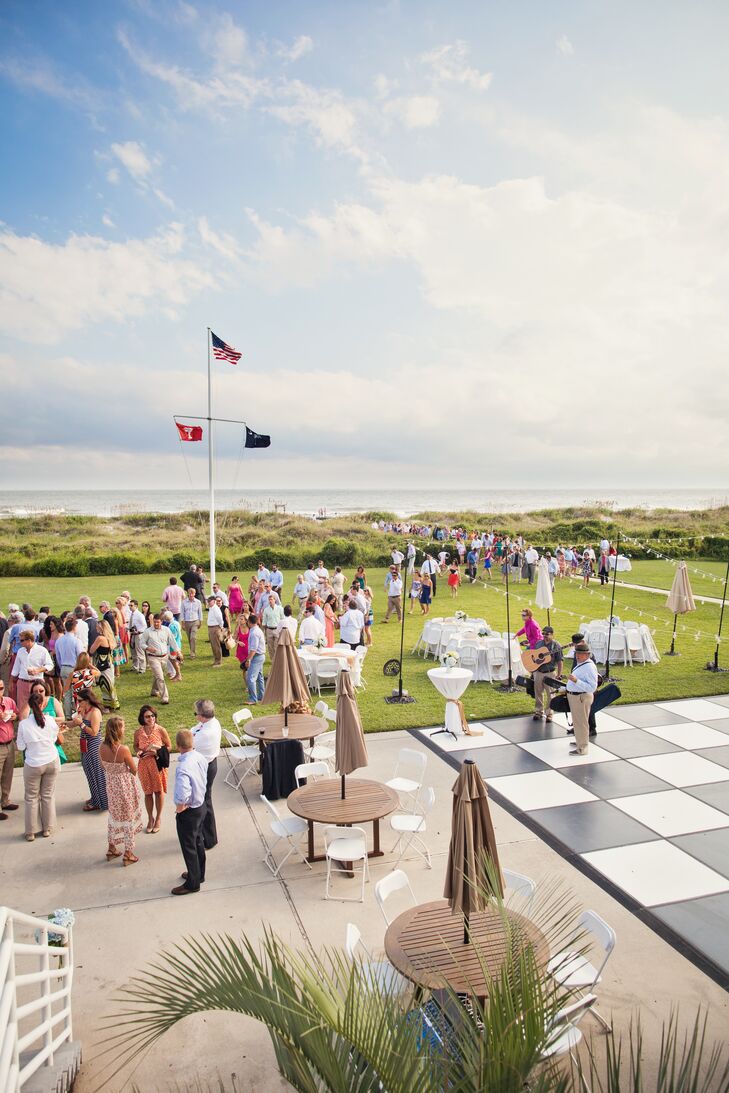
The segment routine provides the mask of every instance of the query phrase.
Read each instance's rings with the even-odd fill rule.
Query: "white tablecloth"
[[[615,569],[617,564],[617,572],[630,572],[632,569],[632,565],[629,559],[625,556],[621,555],[617,557],[613,555],[609,557],[609,563],[610,569]]]
[[[440,667],[429,670],[427,674],[433,684],[442,696],[446,698],[445,717],[445,728],[456,735],[460,735],[462,730],[460,715],[456,702],[462,695],[473,678],[473,673],[469,670],[457,667],[451,668]]]
[[[626,659],[623,652],[622,643],[623,636],[627,637],[629,646],[636,643],[630,641],[629,630],[638,630],[640,646],[636,653],[634,649],[628,662],[657,664],[660,659],[650,628],[645,624],[640,624],[636,627],[614,626],[610,638],[610,663],[624,663]],[[601,656],[605,656],[607,652],[607,627],[588,626],[582,628],[585,638],[593,650],[599,662]],[[618,643],[620,648],[615,648]],[[617,636],[618,642],[614,641]]]
[[[317,650],[311,651],[312,647],[304,647],[296,651],[305,667],[308,678],[312,687],[319,687],[319,681],[317,669],[319,661],[329,662],[333,660],[337,665],[338,669],[347,668],[354,672],[357,658],[354,652],[337,654],[332,651]]]
[[[475,639],[454,635],[447,643],[446,651],[453,650],[460,653],[463,646],[475,646],[478,651],[478,661],[474,673],[474,680],[478,682],[483,681],[491,682],[497,680],[505,680],[508,676],[508,667],[507,644],[505,640],[499,637],[487,637]],[[511,645],[512,673],[515,675],[522,671],[521,656],[521,648],[517,640],[513,639]],[[489,650],[499,653],[502,657],[489,657]]]

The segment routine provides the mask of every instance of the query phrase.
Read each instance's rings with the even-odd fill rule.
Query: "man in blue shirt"
[[[272,590],[278,594],[279,598],[281,598],[283,588],[284,580],[282,572],[278,568],[277,564],[273,562],[269,579]]]
[[[569,753],[575,755],[587,755],[589,740],[589,716],[594,694],[598,685],[598,675],[595,663],[591,660],[589,647],[583,641],[574,646],[575,662],[573,669],[567,680],[567,695],[574,728],[575,746]]]
[[[179,754],[175,770],[174,799],[176,814],[177,834],[187,870],[182,874],[183,884],[173,888],[170,893],[177,896],[197,892],[205,879],[206,858],[202,829],[207,809],[205,803],[208,772],[208,762],[204,755],[193,749],[193,733],[189,730],[180,730],[176,735],[176,744]]]
[[[470,583],[474,583],[476,579],[477,569],[478,554],[473,545],[466,555],[467,573],[470,579]]]

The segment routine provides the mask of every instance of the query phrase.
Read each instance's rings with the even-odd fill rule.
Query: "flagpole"
[[[213,470],[214,447],[213,434],[212,399],[211,366],[211,328],[207,327],[207,356],[208,422],[209,472],[209,542],[210,564],[210,588],[216,581],[216,556],[215,523],[214,477]]]

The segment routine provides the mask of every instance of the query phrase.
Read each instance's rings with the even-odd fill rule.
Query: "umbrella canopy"
[[[466,922],[466,937],[469,913],[485,909],[490,881],[484,869],[484,855],[491,859],[503,893],[503,885],[494,830],[489,807],[486,785],[474,761],[466,760],[453,787],[452,829],[444,893],[450,904],[451,910],[463,912]]]
[[[294,647],[291,635],[287,628],[282,628],[275,650],[263,698],[263,703],[278,702],[284,710],[295,703],[309,705],[310,695],[301,663]]]
[[[335,771],[342,776],[342,788],[344,797],[344,777],[355,770],[368,765],[368,755],[363,732],[360,714],[357,704],[350,672],[342,668],[337,681],[336,729],[335,746]]]
[[[695,610],[695,603],[689,579],[688,572],[685,561],[681,561],[678,565],[670,592],[666,601],[666,607],[675,614],[684,614]]]
[[[548,610],[553,606],[554,600],[549,572],[548,563],[545,557],[539,559],[537,575],[537,584],[535,600],[536,605],[541,609]]]

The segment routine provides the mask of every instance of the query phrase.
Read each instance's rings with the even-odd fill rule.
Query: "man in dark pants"
[[[208,699],[199,699],[194,706],[198,717],[198,724],[192,727],[193,745],[195,751],[204,757],[208,763],[205,799],[206,813],[203,823],[203,838],[206,851],[214,848],[218,843],[215,815],[212,800],[212,788],[217,772],[217,761],[221,746],[222,728],[216,716],[214,703]]]
[[[208,765],[203,755],[193,750],[193,738],[191,730],[180,730],[176,736],[176,743],[179,754],[175,772],[174,797],[177,831],[179,841],[186,867],[182,875],[184,883],[172,889],[170,893],[176,896],[190,894],[199,890],[205,879],[206,856],[202,830],[206,812],[205,800]]]

